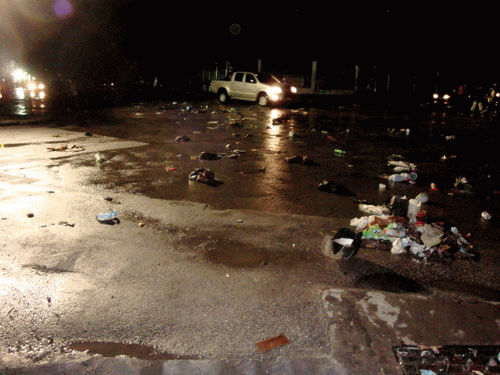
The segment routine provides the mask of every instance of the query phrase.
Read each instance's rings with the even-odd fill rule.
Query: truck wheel
[[[223,104],[227,102],[228,98],[227,92],[224,90],[222,90],[218,92],[218,98],[219,102]]]
[[[268,105],[269,104],[269,100],[268,96],[264,93],[261,94],[260,93],[257,100],[259,105],[264,107]]]

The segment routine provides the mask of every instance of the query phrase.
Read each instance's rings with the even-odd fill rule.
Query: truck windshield
[[[279,84],[280,82],[277,78],[270,74],[266,73],[258,73],[257,75],[259,82],[267,84]]]

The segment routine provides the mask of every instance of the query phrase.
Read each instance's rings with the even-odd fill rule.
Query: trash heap
[[[477,254],[464,235],[459,232],[457,228],[445,221],[428,223],[426,219],[426,211],[421,209],[423,203],[427,202],[428,198],[424,192],[413,199],[402,197],[394,196],[387,202],[386,206],[379,206],[364,204],[359,205],[360,209],[373,215],[351,219],[350,225],[354,227],[357,232],[362,232],[362,240],[373,240],[378,241],[388,246],[392,254],[409,254],[425,260],[444,258],[464,258],[477,260]]]

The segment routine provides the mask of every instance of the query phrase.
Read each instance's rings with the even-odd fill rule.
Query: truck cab
[[[211,82],[209,92],[216,93],[220,102],[224,103],[230,98],[249,101],[257,101],[259,105],[266,106],[272,103],[280,102],[290,98],[290,95],[296,91],[295,87],[289,88],[280,82],[277,78],[270,74],[266,73],[240,72],[234,72],[229,80],[215,80]]]

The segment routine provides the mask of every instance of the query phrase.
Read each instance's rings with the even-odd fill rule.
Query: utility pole
[[[312,93],[315,93],[316,89],[316,77],[317,65],[317,61],[313,61],[312,64],[311,84]]]

